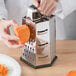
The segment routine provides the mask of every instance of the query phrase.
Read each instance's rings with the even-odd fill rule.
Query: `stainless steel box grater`
[[[22,50],[22,53],[21,60],[35,68],[39,68],[44,67],[51,66],[56,59],[57,58],[56,53],[56,25],[55,16],[53,15],[50,17],[45,16],[39,13],[36,8],[32,5],[32,7],[31,5],[28,9],[27,16],[23,18],[22,22],[23,24],[27,24],[28,22],[28,25],[31,31],[31,35],[29,40],[26,44],[25,42],[25,45]],[[33,28],[31,25],[31,24],[35,26]]]

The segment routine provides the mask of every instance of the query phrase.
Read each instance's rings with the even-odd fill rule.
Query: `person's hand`
[[[0,31],[1,39],[8,47],[13,48],[20,48],[24,46],[24,45],[18,43],[18,40],[19,38],[13,35],[10,35],[10,32],[9,27],[13,25],[13,26],[17,26],[19,25],[15,22],[17,21],[11,20],[0,20]]]
[[[52,15],[55,11],[57,7],[56,2],[59,0],[33,0],[33,4],[36,8],[37,7],[41,14],[48,16]],[[39,2],[40,2],[40,3],[39,4]]]

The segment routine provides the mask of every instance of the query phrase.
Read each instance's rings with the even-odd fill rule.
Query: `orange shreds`
[[[0,65],[0,76],[7,76],[8,72],[8,68],[1,64]]]

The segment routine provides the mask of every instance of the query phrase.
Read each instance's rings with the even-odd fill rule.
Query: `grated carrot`
[[[70,71],[67,76],[76,76],[76,71]]]
[[[7,76],[8,72],[8,68],[1,64],[0,65],[0,76]]]

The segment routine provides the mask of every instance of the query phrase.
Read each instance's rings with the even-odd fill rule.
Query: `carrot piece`
[[[8,68],[3,65],[0,64],[0,76],[7,76],[8,72]]]
[[[76,76],[76,71],[70,71],[67,76]]]
[[[22,44],[23,44],[29,41],[30,35],[30,31],[29,27],[25,24],[21,26],[18,26],[14,27],[14,32],[17,37],[19,37],[19,43]]]

